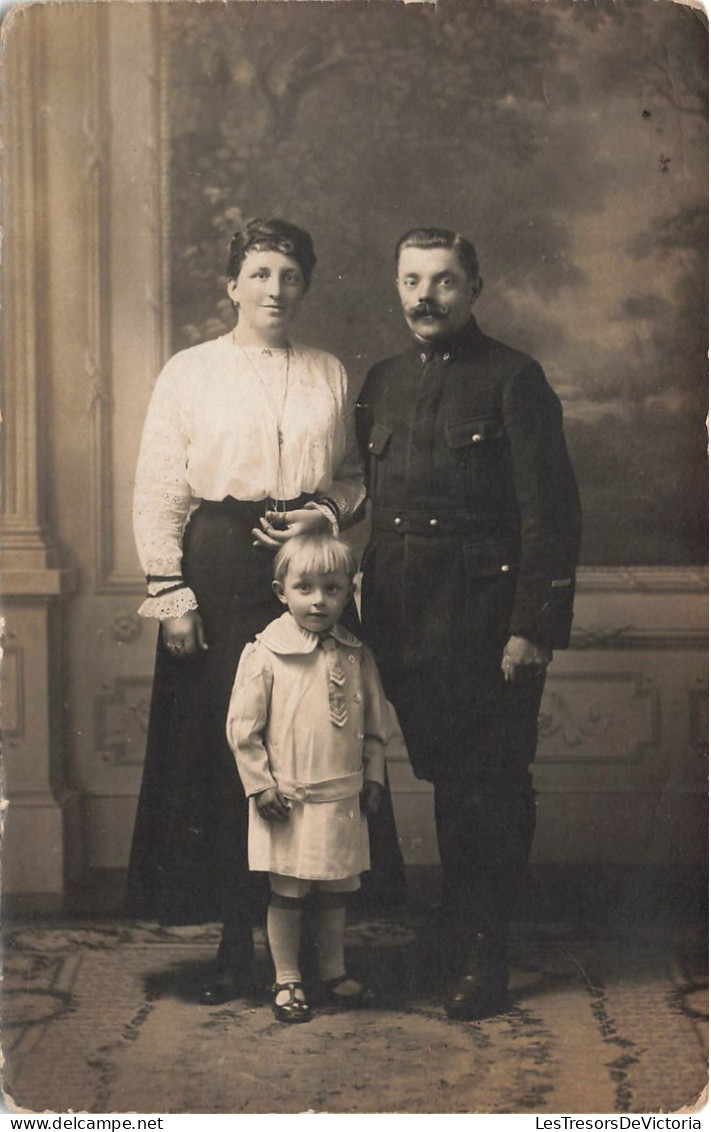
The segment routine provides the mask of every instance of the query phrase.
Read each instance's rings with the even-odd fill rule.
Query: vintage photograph
[[[1,11],[3,445],[2,542],[2,1083],[5,1112],[33,1114],[673,1114],[700,1129],[708,1056],[708,18],[700,3],[665,0],[28,0]]]

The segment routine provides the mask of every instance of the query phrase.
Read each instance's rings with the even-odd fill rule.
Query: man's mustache
[[[411,320],[416,321],[428,317],[444,318],[448,313],[448,308],[428,300],[424,300],[409,309],[408,313]]]

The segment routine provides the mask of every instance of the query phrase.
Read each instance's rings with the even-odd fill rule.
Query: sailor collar
[[[272,622],[260,633],[256,634],[256,639],[272,652],[278,655],[302,655],[312,653],[319,646],[319,635],[304,629],[298,625],[290,612],[285,612],[282,616]],[[358,648],[362,646],[362,642],[340,624],[336,624],[329,632],[339,643],[351,648]]]

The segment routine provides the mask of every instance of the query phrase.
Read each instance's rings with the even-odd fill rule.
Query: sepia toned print
[[[326,1113],[615,1114],[695,1112],[706,1081],[707,549],[707,25],[700,7],[668,0],[400,2],[395,0],[57,1],[9,7],[2,18],[3,148],[3,620],[3,1092],[8,1110],[33,1113]],[[474,315],[484,334],[538,361],[563,410],[563,428],[582,504],[583,529],[569,649],[554,653],[541,697],[534,774],[536,829],[526,883],[512,920],[509,991],[491,1018],[453,1019],[415,961],[442,894],[431,785],[414,774],[403,744],[388,751],[388,776],[407,889],[372,870],[348,909],[347,971],[368,986],[363,1008],[346,1011],[314,996],[308,1026],[281,1026],[272,1010],[274,974],[263,920],[254,925],[257,983],[252,993],[213,1005],[200,1001],[221,935],[219,921],[166,925],[127,914],[126,879],[147,740],[158,622],[137,615],[146,591],[130,521],[140,439],[157,376],[173,354],[231,334],[235,317],[224,273],[232,234],[254,216],[284,218],[312,233],[318,259],[294,336],[344,363],[350,408],[374,364],[403,353],[412,341],[396,289],[395,244],[408,228],[445,227],[473,241],[483,282]],[[360,555],[369,540],[368,509],[341,533]],[[439,701],[423,705],[436,725]]]

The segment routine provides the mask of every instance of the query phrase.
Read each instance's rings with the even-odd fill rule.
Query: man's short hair
[[[472,243],[465,237],[451,230],[436,228],[414,228],[405,233],[398,241],[395,251],[395,262],[398,267],[401,253],[406,247],[412,247],[424,249],[445,248],[454,250],[463,268],[472,282],[476,282],[479,278],[479,267],[476,252]]]
[[[305,572],[319,574],[343,572],[352,580],[357,570],[355,557],[350,547],[340,539],[328,534],[296,536],[287,540],[278,551],[274,563],[274,580],[283,583],[290,568],[298,569]]]

